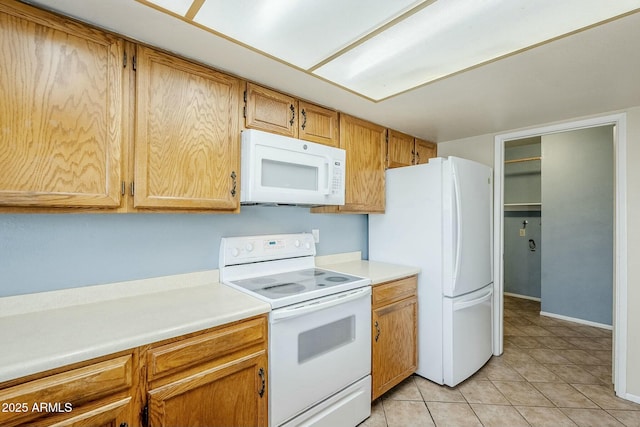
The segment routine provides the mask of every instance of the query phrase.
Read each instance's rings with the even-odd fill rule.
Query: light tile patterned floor
[[[611,354],[612,339],[610,331],[540,316],[540,303],[511,297],[505,297],[504,312],[505,343],[503,356],[493,358],[474,376],[453,388],[437,385],[416,375],[409,378],[373,403],[371,416],[360,427],[464,426],[505,427],[531,426],[552,427],[572,426],[595,427],[619,426],[640,427],[640,405],[615,397],[611,380]]]

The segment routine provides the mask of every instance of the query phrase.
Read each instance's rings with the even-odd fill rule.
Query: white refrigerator
[[[369,260],[421,267],[418,277],[418,363],[417,374],[439,384],[454,386],[469,377],[485,364],[492,355],[493,283],[492,252],[493,237],[492,216],[492,169],[480,163],[455,157],[430,159],[428,164],[390,169],[386,173],[386,205],[385,214],[369,214]]]

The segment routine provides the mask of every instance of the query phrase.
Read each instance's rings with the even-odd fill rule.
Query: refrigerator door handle
[[[455,208],[453,214],[454,223],[453,226],[455,248],[454,250],[455,256],[454,261],[453,276],[454,280],[453,287],[455,290],[455,282],[458,276],[460,267],[461,246],[462,228],[462,223],[461,214],[462,210],[460,204],[461,203],[460,196],[460,191],[457,174],[455,168],[455,163],[452,162],[453,189]]]
[[[493,293],[494,292],[490,289],[487,294],[478,298],[471,300],[453,304],[453,310],[456,311],[464,309],[481,303],[491,299]]]

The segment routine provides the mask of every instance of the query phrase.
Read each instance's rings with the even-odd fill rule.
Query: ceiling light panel
[[[640,0],[507,0],[439,0],[313,71],[317,75],[374,100],[380,100],[449,75],[575,31],[631,11],[640,7]]]
[[[305,1],[275,0],[206,0],[195,16],[194,21],[223,35],[300,68],[307,70],[320,63],[337,52],[364,37],[395,18],[425,2],[413,0],[327,0]]]

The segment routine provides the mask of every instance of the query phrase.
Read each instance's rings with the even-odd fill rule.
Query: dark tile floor
[[[362,423],[361,427],[460,426],[510,427],[527,426],[589,426],[598,427],[615,426],[640,427],[640,405],[615,397],[611,379],[612,336],[611,331],[538,315],[541,303],[505,296],[504,311],[504,354],[493,358],[476,374],[454,388],[437,385],[416,375],[409,378],[372,404],[372,416]]]

